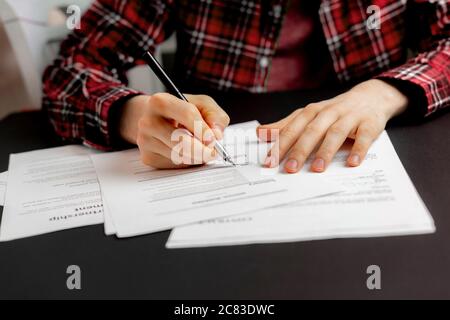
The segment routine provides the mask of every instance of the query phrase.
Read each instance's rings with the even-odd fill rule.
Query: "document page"
[[[178,226],[219,217],[230,216],[255,210],[288,203],[316,196],[341,191],[333,184],[324,183],[316,187],[306,184],[295,188],[278,175],[262,169],[258,164],[248,162],[250,158],[243,148],[237,152],[230,152],[240,165],[236,167],[224,163],[220,161],[201,167],[182,170],[155,170],[144,165],[137,149],[114,153],[91,156],[98,174],[105,205],[108,211],[105,228],[105,233],[110,234],[115,231],[118,237],[127,237],[166,230]],[[255,138],[254,127],[252,124],[252,131]]]
[[[104,225],[105,235],[110,236],[117,234],[116,233],[116,229],[106,202],[103,202],[104,216]],[[102,193],[102,199],[104,199],[104,195]]]
[[[8,172],[2,172],[4,173],[0,173],[0,206],[3,206],[6,193],[7,183],[7,178]]]
[[[83,146],[67,146],[63,147],[11,155],[9,168],[7,189],[0,233],[0,241],[7,241],[72,228],[103,223],[103,209],[99,186],[95,170],[89,156],[95,152]]]
[[[433,233],[435,229],[434,222],[403,167],[386,132],[385,131],[372,147],[363,165],[358,168],[349,168],[344,165],[349,151],[349,146],[342,149],[327,172],[320,175],[344,186],[346,191],[329,196],[313,199],[249,214],[214,220],[177,228],[173,231],[167,244],[167,248],[177,248],[283,242],[301,241],[347,237],[366,237]],[[316,174],[308,172],[308,165],[298,176],[300,181],[304,178]]]

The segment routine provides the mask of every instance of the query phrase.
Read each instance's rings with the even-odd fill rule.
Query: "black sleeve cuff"
[[[394,87],[398,90],[403,94],[408,97],[409,103],[407,110],[401,115],[399,117],[405,120],[408,119],[416,121],[424,119],[427,112],[427,106],[428,104],[425,91],[424,92],[423,88],[416,84],[405,80],[398,79],[385,77],[376,78],[383,81]]]
[[[135,146],[124,140],[121,136],[119,130],[120,122],[122,115],[123,107],[127,101],[134,97],[138,96],[140,94],[131,94],[116,101],[111,107],[109,111],[110,112],[109,117],[110,121],[109,123],[111,135],[111,147],[115,150],[122,150],[129,149]]]

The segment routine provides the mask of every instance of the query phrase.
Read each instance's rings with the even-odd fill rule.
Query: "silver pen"
[[[175,96],[180,99],[186,102],[189,102],[185,96],[179,90],[174,83],[167,74],[163,68],[150,52],[145,52],[144,58],[147,63],[151,69],[158,78],[165,86],[168,91]],[[218,141],[215,142],[215,148],[218,153],[223,159],[224,161],[236,166],[231,157],[222,144]]]
[[[216,141],[215,146],[215,148],[216,150],[223,159],[224,161],[229,163],[233,165],[233,166],[237,166],[236,165],[222,144],[218,141]]]

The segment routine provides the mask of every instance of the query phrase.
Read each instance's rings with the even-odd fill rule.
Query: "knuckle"
[[[319,114],[323,117],[322,118],[330,119],[330,118],[334,119],[338,119],[341,115],[341,113],[342,113],[340,108],[336,106],[332,106],[322,110],[323,111]]]
[[[155,103],[159,105],[164,105],[168,97],[168,94],[166,93],[157,93],[153,95],[152,94],[152,99],[153,103]]]
[[[345,135],[346,133],[346,132],[345,128],[341,125],[334,125],[330,127],[328,131],[329,134],[337,136]]]
[[[372,121],[365,121],[360,127],[358,131],[359,135],[371,137],[375,137],[378,133],[379,130],[376,124]]]
[[[207,104],[210,104],[215,103],[215,100],[211,97],[207,95],[198,95],[197,98],[201,101]]]
[[[304,109],[306,108],[300,108],[298,109],[293,112],[293,116],[295,117],[299,115],[303,112],[304,112]]]
[[[304,108],[304,112],[306,112],[308,114],[316,114],[321,105],[320,103],[311,103]]]
[[[289,140],[292,140],[297,138],[298,136],[297,131],[292,128],[288,126],[289,127],[283,128],[281,132],[281,136]]]
[[[197,117],[197,109],[194,105],[189,103],[185,108],[183,108],[182,112],[182,116],[187,119],[191,120],[195,120]]]
[[[306,106],[305,109],[317,109],[319,107],[320,103],[314,102],[316,103],[311,103]]]
[[[316,134],[320,132],[321,131],[321,127],[316,122],[312,122],[306,126],[305,130],[305,134]]]
[[[228,126],[231,120],[229,116],[224,112],[220,112],[219,114],[214,117],[214,118],[218,123],[223,125]]]

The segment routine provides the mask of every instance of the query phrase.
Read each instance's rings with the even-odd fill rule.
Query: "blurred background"
[[[0,24],[0,120],[9,113],[16,110],[25,109],[31,105],[23,82],[21,76],[17,61],[5,32],[3,24]]]
[[[74,16],[71,7],[76,6],[80,14],[88,9],[93,0],[0,0],[0,119],[12,112],[40,109],[42,97],[42,86],[41,82],[42,74],[47,65],[51,63],[57,55],[60,43],[71,31],[67,26],[67,21]],[[130,81],[129,86],[137,90],[149,93],[159,92],[164,90],[161,84],[145,65],[130,70],[128,77]],[[158,49],[155,55],[166,68],[170,66],[176,47],[174,36]]]

